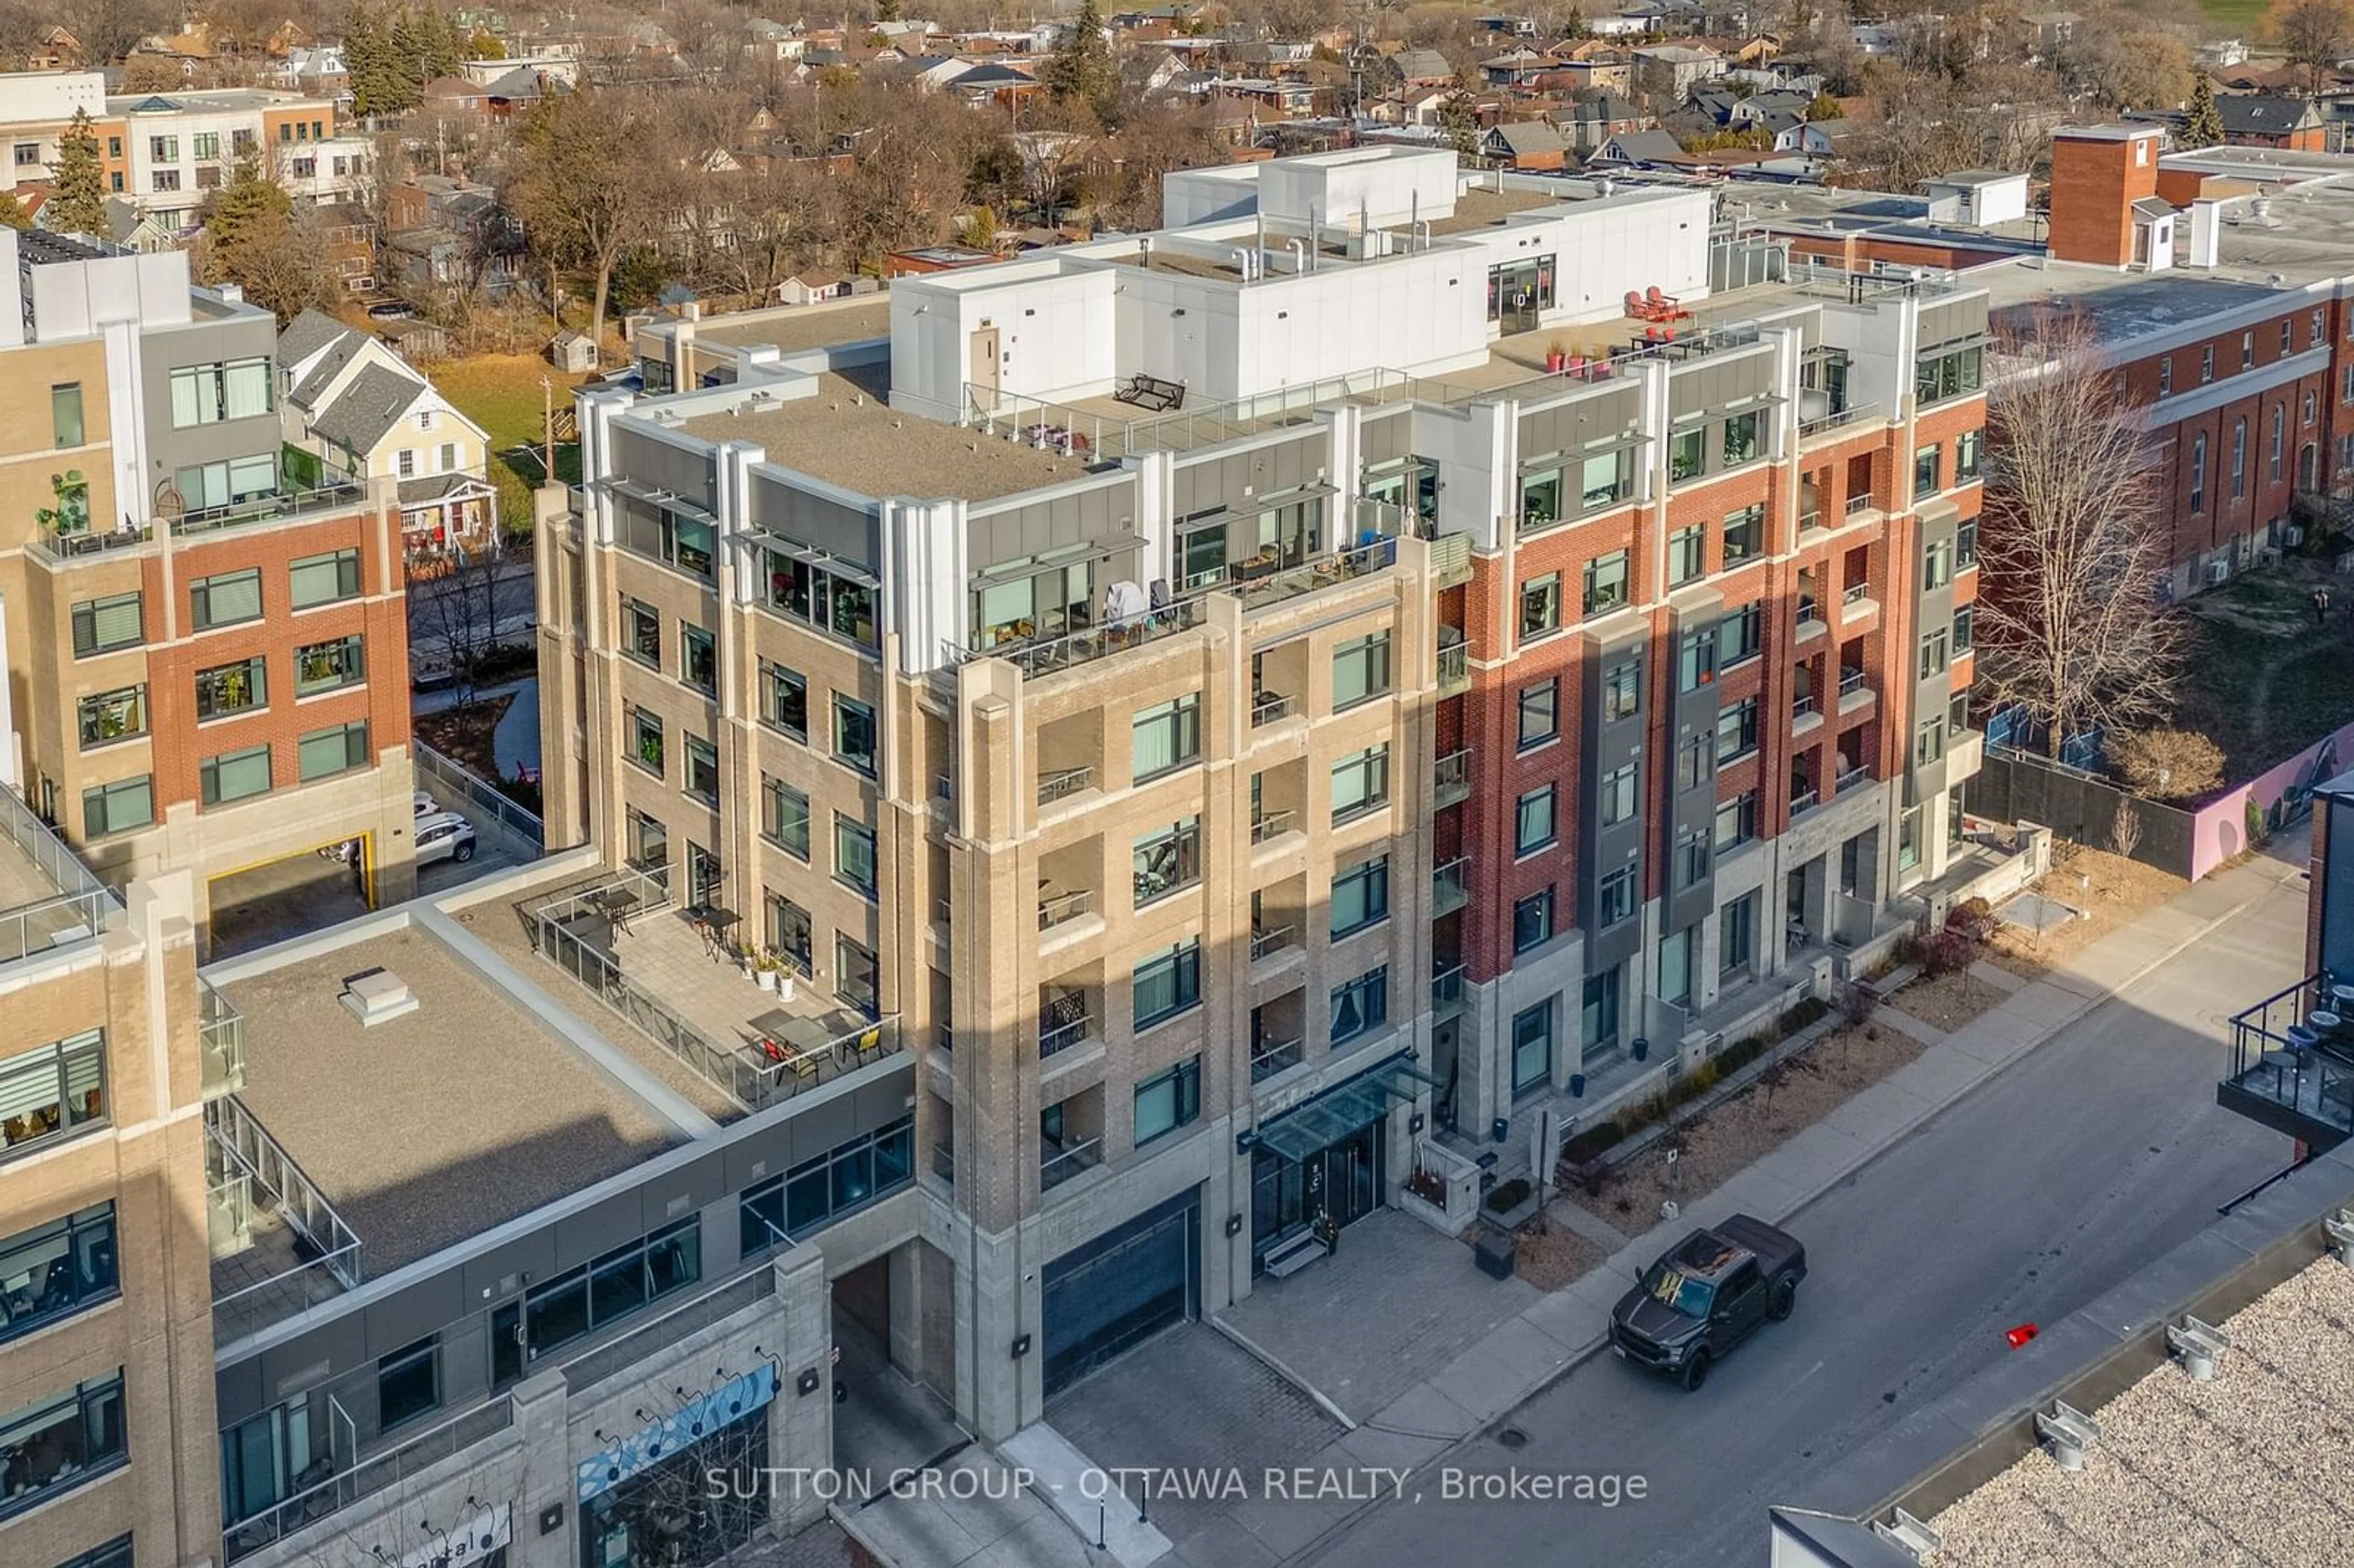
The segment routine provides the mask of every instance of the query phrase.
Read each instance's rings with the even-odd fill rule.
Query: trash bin
[[[1511,1233],[1491,1229],[1483,1234],[1475,1247],[1475,1257],[1479,1269],[1491,1277],[1501,1280],[1511,1278],[1514,1270],[1515,1240]]]

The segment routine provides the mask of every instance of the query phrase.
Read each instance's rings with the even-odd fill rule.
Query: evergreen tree
[[[397,113],[409,105],[400,96],[387,18],[383,10],[372,5],[355,5],[345,26],[345,55],[355,112],[364,117]]]
[[[392,78],[401,108],[406,109],[421,101],[423,84],[432,77],[428,68],[434,53],[430,39],[433,29],[430,14],[418,15],[404,9],[394,16],[389,31]]]
[[[34,226],[34,218],[14,191],[0,191],[0,225],[17,230],[30,230]]]
[[[52,165],[53,189],[47,206],[48,227],[58,232],[101,237],[108,235],[103,173],[98,139],[86,111],[78,109],[70,123],[59,140],[59,160]]]
[[[226,182],[209,198],[202,214],[212,270],[217,276],[233,276],[238,249],[256,236],[282,227],[292,211],[292,201],[287,192],[263,172],[259,152],[249,151],[239,158]]]
[[[1083,0],[1070,32],[1048,59],[1040,76],[1050,95],[1058,101],[1084,103],[1096,111],[1099,118],[1107,118],[1119,85],[1119,77],[1096,1]]]
[[[2225,133],[2217,105],[2213,80],[2202,70],[2195,79],[2183,132],[2185,147],[2196,149],[2218,146],[2225,141]]]

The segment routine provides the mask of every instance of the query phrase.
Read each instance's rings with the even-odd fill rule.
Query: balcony
[[[1870,705],[1875,699],[1876,694],[1869,682],[1866,672],[1860,668],[1842,669],[1839,687],[1839,711],[1842,715]]]
[[[1250,1060],[1251,1081],[1255,1084],[1299,1064],[1304,1058],[1304,1039],[1295,1038],[1264,1038],[1255,1042]]]
[[[1252,579],[1238,579],[1224,590],[1238,599],[1248,614],[1359,578],[1379,574],[1395,564],[1396,555],[1395,540],[1384,538],[1352,550],[1340,552]]]
[[[1852,789],[1861,788],[1872,782],[1872,776],[1869,768],[1861,766],[1849,767],[1842,766],[1834,776],[1834,798],[1843,797]]]
[[[1050,895],[1042,889],[1038,906],[1038,927],[1041,933],[1079,918],[1092,912],[1093,893],[1087,889]]]
[[[242,1017],[219,991],[199,979],[199,1037],[203,1097],[208,1100],[240,1090],[244,1086],[246,1060]]]
[[[0,965],[91,940],[105,927],[118,907],[115,899],[64,841],[49,829],[15,791],[0,786]]]
[[[1867,401],[1806,419],[1800,423],[1798,432],[1801,442],[1833,434],[1879,414],[1879,405]]]
[[[1298,813],[1288,809],[1265,812],[1252,822],[1251,841],[1254,846],[1266,844],[1295,831],[1299,825]]]
[[[1875,496],[1870,491],[1849,497],[1846,502],[1844,510],[1846,518],[1853,519],[1867,512],[1876,509],[1878,503]]]
[[[1984,758],[1985,737],[1982,732],[1967,730],[1949,733],[1946,745],[1946,770],[1948,786],[1956,785],[1975,777],[1981,771]]]
[[[1802,598],[1797,605],[1794,635],[1798,641],[1824,633],[1827,629],[1820,607],[1809,598]]]
[[[1038,1044],[1039,1057],[1043,1061],[1087,1042],[1093,1035],[1093,1020],[1087,1012],[1081,1012],[1073,1016],[1062,1016],[1059,1021],[1041,1029]],[[1049,1020],[1058,1015],[1049,1013]]]
[[[1050,1139],[1041,1139],[1040,1188],[1043,1193],[1101,1163],[1101,1139],[1089,1139],[1066,1145]]]
[[[1438,968],[1433,975],[1431,992],[1433,1011],[1436,1017],[1441,1020],[1456,1017],[1463,1012],[1466,971],[1463,964],[1457,963]]]
[[[1265,727],[1293,716],[1299,710],[1297,700],[1290,696],[1273,693],[1261,692],[1254,694],[1251,709],[1251,724],[1254,728]]]
[[[2312,976],[2239,1013],[2232,1019],[2233,1054],[2230,1075],[2217,1086],[2219,1106],[2311,1146],[2316,1153],[2327,1152],[2354,1136],[2354,1032],[2344,1020],[2354,997],[2347,987],[2330,985],[2327,976]]]
[[[1075,796],[1093,788],[1093,768],[1089,765],[1041,775],[1036,799],[1041,807]]]
[[[1299,932],[1296,927],[1288,924],[1283,926],[1254,929],[1250,938],[1249,948],[1251,962],[1256,963],[1299,946]]]
[[[1467,643],[1462,631],[1456,628],[1442,626],[1438,630],[1438,644],[1436,662],[1436,682],[1440,694],[1447,694],[1465,690],[1469,683]]]
[[[1794,792],[1791,800],[1790,813],[1794,819],[1812,810],[1819,804],[1819,796],[1814,789],[1808,789],[1804,790]]]
[[[1793,699],[1791,730],[1793,736],[1811,730],[1821,724],[1821,715],[1811,693],[1798,694]]]
[[[1841,619],[1843,622],[1865,620],[1877,613],[1879,607],[1872,593],[1872,587],[1868,581],[1849,584],[1842,592],[1841,608]]]
[[[1801,513],[1798,521],[1798,530],[1801,535],[1820,531],[1825,527],[1822,514],[1819,507],[1810,507]]]
[[[1457,804],[1467,799],[1470,791],[1468,747],[1437,758],[1434,766],[1434,807],[1442,809]]]
[[[997,643],[976,649],[948,641],[942,648],[944,668],[950,668],[977,658],[1002,658],[1019,668],[1026,677],[1035,678],[1090,662],[1186,631],[1201,624],[1206,617],[1202,599],[1186,599],[1105,625],[1051,638],[1033,638]]]
[[[1458,856],[1435,867],[1433,874],[1433,895],[1430,916],[1435,920],[1462,908],[1468,902],[1469,860],[1469,856]]]
[[[955,1177],[955,1162],[952,1150],[945,1144],[935,1144],[931,1150],[930,1165],[932,1175],[953,1191]]]
[[[268,496],[243,503],[190,512],[170,521],[170,530],[175,536],[186,537],[311,515],[351,511],[366,502],[368,491],[359,484],[343,483]]]

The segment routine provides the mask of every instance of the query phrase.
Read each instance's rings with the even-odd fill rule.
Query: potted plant
[[[763,948],[755,962],[755,981],[764,992],[774,992],[778,988],[783,967],[781,959],[770,949]]]
[[[1559,374],[1564,370],[1568,356],[1567,344],[1559,338],[1548,342],[1545,352],[1545,369],[1548,374]]]

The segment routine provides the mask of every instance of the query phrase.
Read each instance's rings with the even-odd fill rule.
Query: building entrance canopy
[[[1257,1134],[1257,1148],[1295,1164],[1384,1117],[1394,1101],[1410,1102],[1416,1097],[1418,1086],[1437,1087],[1437,1080],[1406,1056],[1395,1057],[1265,1123]]]

